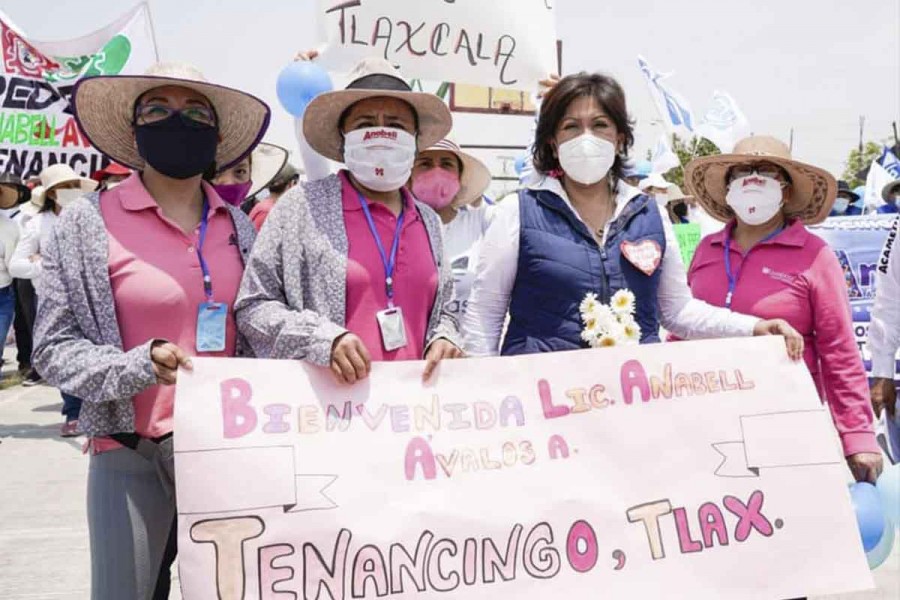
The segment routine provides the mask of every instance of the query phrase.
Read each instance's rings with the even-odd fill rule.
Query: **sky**
[[[747,115],[754,134],[770,134],[787,141],[793,128],[795,158],[821,166],[839,175],[849,151],[859,143],[859,116],[865,116],[865,140],[888,141],[893,137],[891,122],[900,120],[900,0],[787,0],[764,2],[739,0],[554,0],[557,16],[557,35],[564,42],[563,73],[585,70],[606,72],[618,78],[626,90],[629,110],[637,123],[636,153],[642,156],[663,131],[635,58],[641,53],[658,71],[675,73],[667,82],[690,102],[696,115],[707,110],[713,90],[728,91]],[[240,88],[260,96],[273,107],[273,122],[267,140],[294,148],[291,118],[281,109],[274,92],[277,75],[297,51],[316,45],[314,8],[319,0],[150,0],[160,59],[186,61],[200,68],[210,81]],[[3,0],[3,11],[32,38],[44,41],[68,38],[91,32],[126,12],[133,3],[120,0]]]

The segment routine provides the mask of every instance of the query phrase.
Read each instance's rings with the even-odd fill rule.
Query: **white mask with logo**
[[[73,203],[77,199],[85,195],[84,191],[80,189],[58,189],[54,191],[56,196],[55,200],[56,204],[62,209]]]
[[[725,202],[733,209],[740,220],[749,225],[760,225],[769,221],[780,211],[783,204],[782,184],[774,178],[764,177],[754,173],[746,177],[734,180],[729,186]]]
[[[584,185],[592,185],[602,180],[613,166],[616,156],[616,148],[611,142],[587,132],[580,136],[561,144],[558,149],[559,160],[561,167],[568,176],[575,181]]]
[[[386,192],[400,189],[409,180],[417,151],[416,137],[402,130],[394,128],[375,127],[356,130],[344,134],[344,163],[357,181],[367,188],[379,192]]]

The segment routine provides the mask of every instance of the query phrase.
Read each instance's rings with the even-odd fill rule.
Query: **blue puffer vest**
[[[662,264],[650,277],[634,266],[621,254],[622,242],[656,241],[664,254],[666,243],[661,214],[655,200],[644,195],[633,198],[610,227],[604,247],[600,247],[587,228],[560,197],[548,190],[523,190],[519,195],[521,224],[518,269],[510,303],[510,321],[501,354],[510,355],[578,349],[586,347],[580,336],[583,328],[578,308],[586,293],[595,292],[604,304],[619,289],[629,288],[636,297],[636,319],[642,331],[641,343],[659,342],[659,325],[657,296]]]

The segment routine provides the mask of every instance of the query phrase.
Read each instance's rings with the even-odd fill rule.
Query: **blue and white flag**
[[[896,155],[886,146],[883,146],[883,150],[881,156],[877,159],[877,163],[887,171],[891,175],[893,179],[900,179],[900,161]]]
[[[649,91],[666,128],[670,134],[675,134],[684,140],[688,140],[694,137],[694,131],[695,123],[693,113],[685,99],[679,94],[664,84],[663,80],[671,76],[671,73],[663,74],[655,71],[642,56],[638,56],[639,66],[647,81]]]
[[[670,146],[667,134],[661,134],[661,135],[652,151],[650,160],[652,165],[652,173],[664,174],[673,169],[681,166],[680,161]]]
[[[714,144],[723,153],[730,153],[739,139],[749,136],[750,132],[750,125],[744,113],[728,93],[716,90],[713,95],[711,108],[705,113],[700,124],[695,130],[696,135],[707,139]]]

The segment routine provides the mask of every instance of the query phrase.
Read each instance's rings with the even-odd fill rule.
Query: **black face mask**
[[[208,125],[186,123],[180,114],[175,113],[163,120],[150,124],[136,125],[135,130],[138,154],[154,169],[164,175],[176,179],[187,179],[204,173],[214,162],[218,141],[218,129]]]
[[[688,208],[685,203],[681,202],[674,205],[672,209],[675,216],[681,219],[686,218],[688,213]]]

